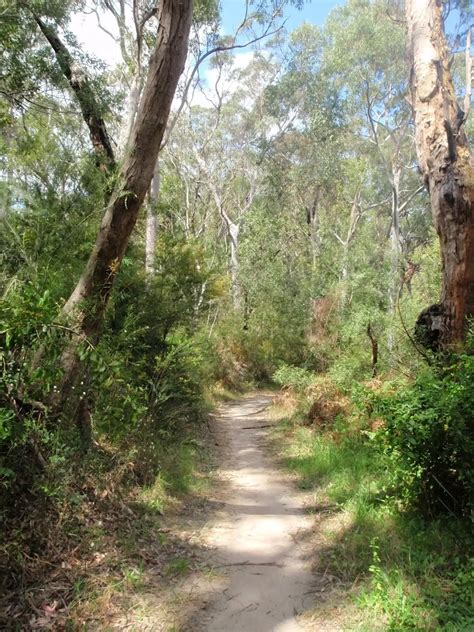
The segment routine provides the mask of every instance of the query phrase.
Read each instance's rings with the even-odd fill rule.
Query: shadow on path
[[[185,630],[213,632],[268,632],[272,631],[287,632],[308,629],[298,618],[314,601],[313,576],[304,559],[297,534],[310,528],[311,520],[304,508],[303,497],[276,467],[264,444],[269,424],[264,410],[271,404],[271,396],[258,395],[222,408],[217,420],[218,430],[224,437],[218,442],[224,446],[221,467],[225,497],[211,500],[210,505],[214,510],[214,518],[205,539],[213,549],[213,566],[219,577],[214,588],[210,588],[199,611],[192,614],[180,629]]]

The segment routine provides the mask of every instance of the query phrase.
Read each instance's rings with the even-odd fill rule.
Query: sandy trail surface
[[[217,422],[218,441],[222,452],[222,489],[214,501],[216,510],[214,518],[205,536],[208,543],[215,553],[215,569],[224,576],[217,588],[207,596],[205,609],[196,614],[186,628],[195,631],[224,632],[290,632],[308,629],[299,616],[314,602],[313,575],[305,562],[298,540],[298,534],[311,528],[311,518],[305,513],[303,496],[276,465],[265,441],[270,426],[266,411],[271,402],[271,395],[259,394],[222,407],[219,412]]]

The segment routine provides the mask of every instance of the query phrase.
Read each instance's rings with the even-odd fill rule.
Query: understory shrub
[[[285,389],[286,394],[294,395],[298,403],[296,407],[298,411],[300,419],[304,424],[313,426],[322,429],[328,429],[334,426],[339,418],[345,418],[350,414],[351,406],[349,398],[345,395],[334,381],[328,374],[318,375],[311,372],[304,368],[282,364],[273,376],[274,381]]]
[[[281,364],[280,366],[273,375],[273,380],[279,385],[286,388],[291,388],[298,391],[302,391],[311,385],[315,378],[315,374],[304,368],[285,364]]]
[[[400,385],[388,395],[372,394],[369,398],[372,415],[380,416],[383,421],[374,435],[377,444],[387,459],[393,486],[405,505],[419,508],[424,515],[431,516],[446,512],[458,515],[466,514],[473,509],[473,489],[474,479],[472,465],[474,458],[474,356],[465,354],[452,358],[448,364],[426,368],[413,383]]]
[[[315,569],[332,575],[353,588],[348,599],[342,599],[339,589],[322,600],[320,615],[322,619],[336,598],[342,619],[346,605],[349,619],[347,629],[372,630],[473,630],[472,600],[474,576],[470,553],[471,531],[468,519],[453,519],[451,515],[427,519],[413,511],[400,511],[400,497],[414,505],[416,489],[408,478],[414,462],[422,460],[408,439],[413,433],[408,429],[411,412],[419,426],[422,406],[429,406],[430,418],[424,421],[428,432],[434,415],[453,416],[461,414],[467,419],[472,400],[462,389],[472,383],[471,358],[461,358],[459,364],[446,370],[458,383],[459,392],[450,396],[444,373],[430,369],[414,384],[391,383],[378,379],[354,387],[354,402],[360,410],[351,407],[336,416],[332,426],[318,424],[307,427],[302,410],[306,410],[309,395],[327,397],[329,403],[334,384],[327,375],[316,377],[310,387],[301,392],[288,388],[275,401],[277,414],[282,416],[276,433],[288,468],[297,475],[300,487],[313,493],[314,505],[318,510],[318,530],[328,542],[322,551],[319,538]],[[464,455],[453,449],[458,459],[459,473],[467,472],[469,464],[461,459],[469,456],[467,446]],[[444,386],[446,402],[440,403],[434,396],[436,389],[432,383]],[[426,466],[443,448],[438,443],[427,455]],[[402,461],[408,444],[413,454]],[[431,513],[439,510],[439,506],[431,504]],[[432,439],[437,442],[437,432],[433,429]],[[354,615],[354,600],[358,610]],[[399,408],[405,406],[403,414]]]

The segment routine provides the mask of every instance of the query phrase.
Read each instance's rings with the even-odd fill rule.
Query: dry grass
[[[305,396],[311,403],[307,416],[308,422],[319,428],[330,428],[334,423],[338,416],[347,416],[351,410],[351,404],[349,398],[345,396],[329,377],[318,377],[310,387],[306,389]]]

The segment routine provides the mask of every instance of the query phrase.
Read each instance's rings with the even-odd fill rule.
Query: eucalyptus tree
[[[474,317],[474,167],[471,152],[465,130],[465,125],[471,104],[471,24],[466,30],[466,88],[463,106],[459,104],[451,70],[451,59],[444,30],[442,2],[434,0],[406,0],[406,17],[408,28],[408,49],[410,60],[410,91],[415,120],[418,161],[429,193],[434,223],[440,240],[443,271],[441,303],[421,315],[419,323],[430,328],[431,346],[446,347],[464,341],[468,319]]]
[[[266,139],[267,158],[282,174],[286,174],[287,185],[299,211],[306,219],[314,269],[321,251],[323,210],[335,195],[342,146],[341,127],[341,104],[335,91],[322,66],[322,54],[323,38],[319,28],[305,24],[290,35],[288,49],[284,57],[282,74],[268,89],[266,95],[266,106],[273,119],[274,134]]]
[[[358,151],[367,157],[367,167],[372,179],[373,208],[386,209],[388,217],[388,230],[392,279],[388,290],[389,302],[393,311],[400,287],[401,270],[410,256],[411,243],[403,238],[407,223],[402,219],[423,211],[422,184],[416,172],[415,164],[413,134],[409,108],[405,98],[406,90],[406,76],[404,60],[405,33],[398,14],[391,15],[385,2],[370,4],[350,2],[331,14],[326,27],[325,63],[328,71],[344,93],[350,131],[348,141],[356,144]]]
[[[262,95],[270,76],[275,72],[273,65],[265,57],[257,55],[245,69],[236,68],[232,57],[217,56],[215,66],[217,79],[213,89],[206,96],[209,107],[194,106],[182,114],[181,119],[176,128],[177,133],[166,149],[174,169],[181,179],[185,191],[184,202],[186,230],[190,229],[190,218],[193,217],[193,229],[201,232],[204,228],[216,231],[218,236],[223,231],[228,252],[228,269],[231,280],[231,292],[234,308],[242,307],[242,290],[239,275],[239,247],[241,231],[246,218],[258,194],[261,176],[261,171],[258,164],[258,142],[265,124],[261,117]],[[200,215],[202,224],[196,228],[196,218]],[[211,207],[214,214],[208,214]]]
[[[91,80],[83,67],[79,67],[73,55],[60,36],[61,20],[67,20],[67,10],[62,14],[51,14],[48,3],[18,3],[23,19],[35,22],[56,57],[58,67],[76,98],[78,106],[89,132],[99,167],[107,174],[106,209],[89,259],[77,283],[62,310],[62,315],[74,336],[65,348],[61,363],[65,373],[63,399],[74,379],[79,367],[78,347],[81,341],[97,339],[114,280],[124,255],[129,239],[150,184],[178,81],[185,64],[192,14],[192,1],[177,2],[162,0],[158,8],[159,18],[154,46],[151,53],[140,103],[127,150],[119,166],[116,162],[97,93]]]
[[[162,148],[168,144],[181,113],[189,108],[189,101],[201,82],[200,69],[218,56],[223,56],[231,51],[246,48],[266,38],[280,30],[281,12],[288,0],[274,0],[261,2],[253,5],[247,1],[242,11],[242,18],[232,34],[224,35],[219,34],[220,24],[219,8],[216,0],[201,0],[195,4],[189,47],[190,58],[177,91],[174,110],[162,143]],[[134,123],[144,81],[144,70],[149,51],[153,44],[153,35],[148,25],[157,15],[156,3],[149,0],[135,0],[131,6],[124,0],[96,0],[96,14],[99,25],[118,42],[123,62],[123,75],[128,91],[126,114],[121,127],[119,147],[125,147]],[[147,210],[145,246],[145,269],[148,274],[154,273],[154,265],[158,219],[156,213],[159,198],[160,180],[160,166],[158,160],[150,189]],[[101,13],[105,10],[110,12],[115,19],[118,35],[108,32],[101,24]],[[231,230],[235,235],[235,227]]]
[[[118,46],[122,61],[120,65],[120,84],[124,86],[127,94],[125,107],[119,130],[118,148],[121,154],[125,153],[133,130],[144,85],[147,65],[155,43],[156,21],[159,17],[159,7],[154,0],[136,0],[130,5],[124,0],[96,0],[93,9],[96,16],[98,25]],[[219,12],[216,0],[202,0],[195,3],[189,46],[192,58],[202,56],[202,48],[209,52],[211,46],[215,46],[219,22]],[[159,197],[160,183],[160,166],[157,158],[146,207],[145,264],[145,272],[150,276],[155,272],[155,262],[158,219],[156,214]],[[115,32],[111,32],[103,24],[103,17],[107,13],[112,16],[115,24]],[[168,137],[175,123],[175,113],[168,128]],[[178,95],[184,98],[185,86],[178,88]],[[161,143],[166,144],[168,139],[164,138]],[[187,83],[186,72],[183,81]]]
[[[312,298],[337,297],[333,302],[340,309],[332,309],[331,318],[340,335],[365,340],[369,320],[380,321],[378,328],[374,322],[370,332],[386,328],[389,348],[394,348],[395,308],[407,272],[419,269],[415,260],[417,247],[431,240],[421,180],[416,169],[413,132],[406,96],[407,83],[404,62],[405,32],[397,14],[383,2],[350,2],[332,12],[324,28],[304,25],[291,35],[279,76],[267,90],[266,101],[272,120],[273,138],[266,138],[267,195],[278,193],[278,203],[307,237],[307,242],[300,242],[300,252],[312,281]]]
[[[67,233],[67,243],[81,249],[80,238],[84,238],[90,228],[84,218],[93,214],[93,207],[104,203],[104,192],[112,175],[113,165],[112,145],[105,128],[105,120],[110,121],[111,97],[99,65],[93,63],[78,49],[76,40],[66,31],[73,3],[27,3],[7,1],[0,20],[1,40],[6,44],[2,50],[3,71],[0,77],[0,98],[2,150],[1,171],[5,215],[2,233],[14,238],[23,261],[29,268],[17,267],[12,278],[30,275],[30,279],[49,270],[55,259],[77,275],[81,264],[79,257],[72,258],[61,247],[59,241]],[[40,263],[35,256],[51,248],[51,258]],[[40,216],[44,223],[55,227],[47,231],[39,229]],[[62,292],[67,292],[67,275],[63,276]],[[38,20],[57,50],[53,48],[39,25]],[[86,127],[85,116],[91,125]],[[60,54],[62,67],[57,61]],[[4,253],[7,262],[9,255]]]

